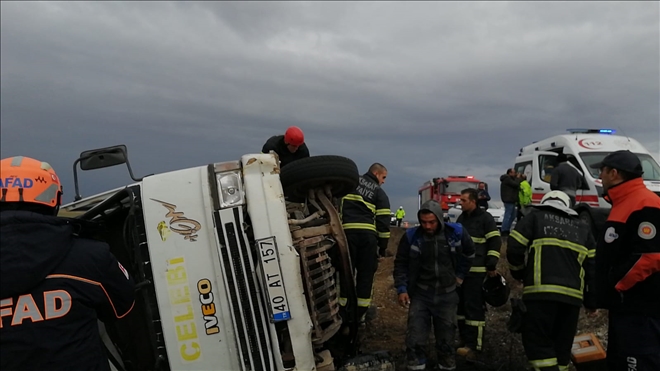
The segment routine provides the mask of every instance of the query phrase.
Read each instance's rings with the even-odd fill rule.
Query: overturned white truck
[[[76,200],[62,207],[60,216],[75,218],[81,225],[81,234],[107,242],[120,262],[129,269],[136,282],[136,303],[131,313],[123,319],[105,326],[104,339],[113,368],[119,370],[301,370],[368,369],[393,370],[394,366],[386,353],[360,355],[350,354],[358,340],[356,321],[341,320],[339,303],[339,282],[350,300],[343,318],[350,318],[356,303],[352,270],[345,237],[337,210],[338,200],[357,185],[358,173],[354,162],[342,156],[315,156],[289,164],[280,171],[276,154],[247,154],[239,160],[134,178],[124,145],[83,152],[74,165]],[[78,192],[77,165],[83,170],[96,169],[125,163],[135,183],[83,199]]]

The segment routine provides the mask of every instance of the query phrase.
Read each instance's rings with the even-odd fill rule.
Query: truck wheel
[[[351,192],[357,187],[359,175],[356,164],[352,160],[345,157],[333,155],[321,155],[301,159],[290,163],[281,169],[280,178],[285,195],[297,198],[306,198],[308,190],[328,185],[332,186],[332,191],[333,197],[342,197]]]

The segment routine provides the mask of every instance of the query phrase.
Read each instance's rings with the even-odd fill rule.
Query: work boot
[[[407,370],[412,371],[420,371],[425,370],[426,366],[426,360],[422,359],[412,358],[413,359],[408,359],[406,363],[407,367]]]
[[[477,352],[470,348],[465,346],[458,348],[456,352],[457,355],[463,357],[468,361],[473,361],[477,359]]]
[[[439,354],[438,357],[437,369],[440,370],[455,370],[456,368],[455,356],[452,354]]]

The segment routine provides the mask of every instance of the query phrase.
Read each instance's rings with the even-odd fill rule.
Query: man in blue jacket
[[[471,266],[475,253],[475,248],[471,238],[459,223],[443,223],[443,214],[441,206],[435,201],[431,200],[424,203],[418,212],[419,227],[409,229],[400,241],[394,264],[394,280],[398,295],[398,300],[401,305],[409,308],[406,346],[407,368],[411,370],[425,370],[427,357],[426,346],[432,322],[436,341],[436,350],[439,370],[454,370],[456,366],[453,345],[455,334],[456,313],[459,300],[456,288],[461,285]]]

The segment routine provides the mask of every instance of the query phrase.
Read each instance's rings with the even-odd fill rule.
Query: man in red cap
[[[280,135],[272,136],[264,145],[262,149],[262,153],[268,153],[273,150],[279,157],[281,168],[294,161],[304,158],[310,157],[309,151],[304,141],[304,135],[301,129],[295,126],[291,126],[286,131],[284,135]]]

